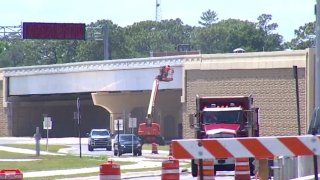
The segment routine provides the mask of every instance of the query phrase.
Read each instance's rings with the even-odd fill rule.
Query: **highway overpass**
[[[206,54],[136,59],[105,60],[53,65],[6,68],[1,69],[3,89],[3,107],[0,107],[0,131],[2,136],[32,136],[37,126],[42,127],[43,116],[52,116],[53,128],[50,132],[51,137],[58,137],[77,136],[77,120],[73,117],[77,109],[76,100],[79,96],[81,103],[81,111],[82,133],[88,132],[91,128],[104,127],[113,130],[113,120],[121,118],[126,120],[130,117],[136,117],[139,122],[143,122],[145,118],[153,80],[159,73],[159,68],[167,64],[171,65],[175,70],[173,82],[161,83],[159,87],[160,90],[156,104],[156,121],[160,123],[162,128],[161,134],[167,139],[186,137],[194,137],[194,131],[190,129],[187,116],[195,111],[195,95],[254,95],[254,105],[260,108],[260,131],[262,135],[297,135],[297,115],[295,91],[295,81],[292,68],[295,64],[298,68],[300,96],[301,118],[301,132],[306,133],[314,106],[314,49],[305,49],[307,50],[226,54]]]

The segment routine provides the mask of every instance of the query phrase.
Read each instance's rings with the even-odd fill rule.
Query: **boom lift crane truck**
[[[160,69],[160,74],[156,76],[153,82],[152,90],[150,99],[147,113],[146,120],[144,123],[140,123],[138,127],[138,133],[139,137],[143,140],[144,143],[156,143],[160,145],[164,145],[164,141],[161,135],[160,134],[160,125],[154,121],[154,115],[155,103],[156,99],[159,85],[159,81],[168,82],[172,81],[173,79],[173,75],[174,71],[172,67],[169,65],[165,65],[167,66],[162,66]]]
[[[215,96],[199,97],[197,94],[196,101],[196,114],[190,114],[190,127],[195,128],[196,132],[196,139],[215,138],[227,138],[242,137],[259,136],[258,112],[258,108],[253,107],[253,98],[250,96]],[[214,171],[230,171],[234,170],[235,162],[233,158],[225,158],[223,159],[214,159]],[[191,160],[192,176],[198,176],[198,167],[200,160]],[[250,173],[253,174],[254,168],[253,159],[249,159],[250,163]]]

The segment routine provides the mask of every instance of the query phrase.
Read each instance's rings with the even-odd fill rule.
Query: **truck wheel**
[[[254,161],[253,163],[254,159],[255,158],[249,158],[250,174],[252,176],[256,175],[255,174],[255,170]]]
[[[191,172],[193,177],[197,177],[198,173],[198,165],[196,164],[195,163],[193,158],[191,161]]]
[[[95,149],[90,145],[88,145],[88,151],[93,151]]]
[[[157,143],[158,144],[162,146],[163,145],[165,145],[165,142],[163,137],[162,136],[158,136],[156,139]]]
[[[106,149],[107,151],[111,151],[112,149],[111,145],[110,147],[109,145]]]

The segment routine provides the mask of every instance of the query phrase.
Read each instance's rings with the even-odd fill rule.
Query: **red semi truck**
[[[250,96],[237,96],[199,97],[197,94],[196,101],[196,113],[191,115],[190,116],[190,126],[196,130],[196,139],[213,138],[227,138],[242,137],[259,136],[258,108],[253,107],[253,98]],[[217,170],[218,171],[230,171],[234,170],[234,158],[227,158],[223,159],[214,159],[214,166],[215,174]],[[192,160],[192,174],[194,177],[198,176],[198,160]],[[254,168],[252,163],[253,159],[250,159],[250,173],[253,174]]]

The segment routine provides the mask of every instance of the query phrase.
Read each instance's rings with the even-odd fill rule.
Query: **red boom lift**
[[[154,112],[155,102],[157,95],[159,85],[159,81],[161,81],[168,82],[173,80],[173,75],[174,71],[172,67],[169,65],[165,65],[167,66],[162,66],[160,69],[160,75],[156,76],[153,82],[152,90],[148,108],[146,120],[144,123],[140,123],[138,129],[138,133],[139,137],[143,140],[144,143],[156,143],[162,145],[164,144],[164,140],[160,134],[160,125],[154,121]]]

